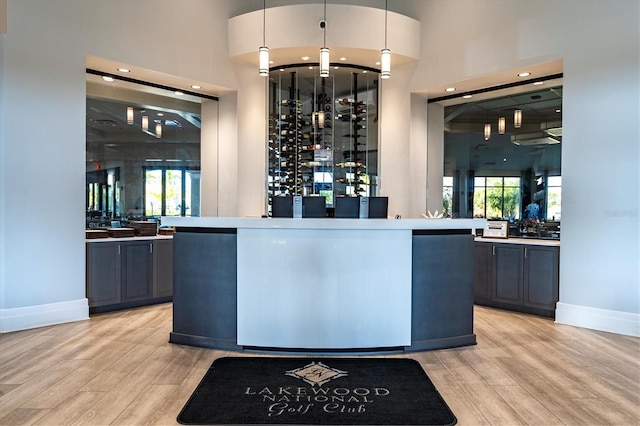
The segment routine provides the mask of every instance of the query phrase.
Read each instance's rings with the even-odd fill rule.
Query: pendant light
[[[514,127],[516,128],[520,128],[522,123],[522,110],[518,109],[517,108],[514,112]]]
[[[489,140],[490,139],[491,131],[491,124],[488,123],[484,125],[484,138],[485,140]]]
[[[330,52],[328,47],[326,47],[326,0],[324,0],[324,18],[322,27],[323,31],[323,46],[320,50],[320,67],[319,65],[320,73],[320,77],[329,77],[330,56]]]
[[[263,43],[259,50],[259,75],[265,77],[269,75],[269,49],[266,45],[266,0],[263,0]]]
[[[127,107],[127,124],[132,125],[134,120],[134,111],[132,107]]]
[[[143,132],[148,130],[148,116],[144,115],[143,114],[141,124]]]
[[[157,138],[161,138],[162,136],[162,127],[161,123],[157,123],[155,126],[156,139]]]
[[[311,117],[312,119],[312,126],[315,127],[317,122],[318,129],[319,128],[324,128],[325,124],[325,113],[324,111],[321,111],[317,112],[313,112]]]
[[[505,133],[506,125],[506,118],[504,117],[499,117],[498,122],[498,132],[499,134],[503,134]]]
[[[390,78],[391,55],[391,51],[387,47],[387,16],[388,10],[387,6],[388,6],[387,0],[385,0],[385,46],[383,50],[382,48],[381,55],[381,70],[380,79],[386,79]]]

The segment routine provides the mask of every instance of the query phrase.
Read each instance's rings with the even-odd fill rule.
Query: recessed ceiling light
[[[541,85],[545,82],[539,81],[535,82],[534,81],[533,85]]]
[[[310,59],[310,57],[308,56],[303,56],[300,58],[304,61],[306,61]]]
[[[270,59],[269,64],[274,64],[274,62],[275,61],[271,60]]]
[[[376,65],[378,66],[382,64],[381,63],[380,61],[376,61],[375,64]]]
[[[163,116],[165,115],[161,112],[158,112],[157,115],[158,116],[162,117]]]
[[[184,95],[185,94],[181,91],[175,91],[174,94],[180,96]]]
[[[472,98],[472,95],[467,94],[469,95],[464,95],[463,98],[466,99]]]
[[[562,111],[559,109],[558,109],[554,112],[559,113]]]
[[[279,69],[280,72],[284,72],[285,70],[281,68],[282,69]]]
[[[456,90],[454,87],[448,87],[450,88],[446,88],[445,91],[448,92],[452,92]]]
[[[312,70],[315,68],[313,66],[309,66],[308,69]]]
[[[346,61],[347,58],[345,57],[340,57],[339,60],[342,61]]]
[[[107,76],[102,76],[102,79],[106,82],[112,82],[114,81],[113,77]]]
[[[338,66],[334,66],[335,71],[336,70],[340,68]]]
[[[522,72],[517,75],[519,77],[526,77],[531,75],[531,73],[529,72]]]
[[[118,71],[124,73],[129,73],[130,71],[129,69],[125,68],[117,68]]]
[[[199,89],[202,87],[198,85],[191,85],[191,88],[195,89]]]
[[[363,70],[362,73],[367,73],[368,71],[367,70]]]

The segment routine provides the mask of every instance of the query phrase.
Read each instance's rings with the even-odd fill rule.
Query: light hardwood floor
[[[90,320],[0,335],[0,424],[72,425],[173,425],[182,407],[215,358],[239,354],[168,344],[168,337],[171,327],[171,303],[148,307],[93,316]],[[555,324],[549,319],[480,307],[475,308],[475,324],[478,346],[402,355],[420,362],[457,417],[459,425],[561,425],[640,425],[640,339]]]

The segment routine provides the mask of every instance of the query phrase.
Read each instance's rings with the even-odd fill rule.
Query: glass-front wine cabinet
[[[378,74],[375,70],[332,66],[329,78],[320,78],[317,66],[297,66],[272,70],[270,74],[269,94],[268,175],[268,204],[270,213],[273,197],[297,195],[325,197],[327,208],[332,209],[336,197],[377,196],[378,156]]]

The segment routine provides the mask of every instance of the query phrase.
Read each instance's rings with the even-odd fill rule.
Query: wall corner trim
[[[87,298],[82,298],[77,300],[8,309],[0,309],[0,333],[4,333],[58,324],[89,319],[89,307]]]
[[[640,314],[589,307],[558,302],[556,306],[556,323],[615,333],[625,335],[640,337]]]

